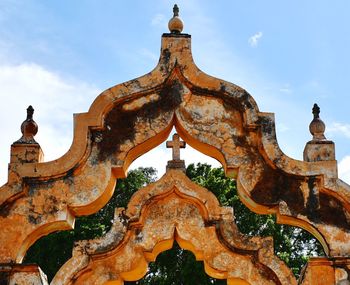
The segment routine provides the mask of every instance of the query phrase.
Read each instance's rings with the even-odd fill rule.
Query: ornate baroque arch
[[[141,279],[147,271],[147,263],[155,260],[159,253],[172,247],[173,241],[176,240],[182,248],[190,250],[195,254],[197,260],[203,260],[206,273],[214,278],[227,279],[227,284],[253,285],[266,284],[296,284],[296,280],[291,272],[281,260],[274,256],[273,249],[273,242],[271,238],[248,237],[241,234],[235,225],[232,208],[222,208],[214,195],[209,191],[195,184],[189,180],[181,169],[168,169],[165,175],[158,181],[140,190],[133,195],[126,210],[122,208],[116,209],[113,227],[104,237],[94,240],[80,242],[74,249],[72,258],[62,267],[53,280],[52,285],[59,284],[123,284],[123,281],[133,281]]]
[[[350,252],[349,234],[350,186],[338,179],[336,162],[334,158],[334,144],[324,138],[317,136],[305,146],[304,161],[295,160],[282,153],[276,140],[274,114],[260,112],[252,96],[245,90],[231,83],[209,76],[198,69],[193,60],[191,52],[191,35],[174,32],[162,35],[161,54],[159,62],[153,71],[141,77],[107,89],[96,98],[87,113],[74,114],[74,139],[68,152],[56,161],[44,162],[39,144],[34,141],[33,118],[29,115],[22,128],[24,136],[11,146],[11,160],[9,166],[8,182],[0,188],[0,263],[7,264],[21,263],[27,249],[39,238],[54,231],[73,228],[75,216],[87,215],[97,211],[106,204],[113,192],[116,178],[123,177],[132,161],[165,140],[173,126],[184,140],[198,150],[221,161],[227,175],[236,179],[241,200],[256,213],[274,213],[280,223],[303,227],[320,240],[330,260],[311,262],[304,281],[318,268],[331,268],[332,285],[338,277],[334,268],[347,268],[347,258]],[[177,233],[169,239],[179,239]],[[320,284],[310,280],[307,284]]]

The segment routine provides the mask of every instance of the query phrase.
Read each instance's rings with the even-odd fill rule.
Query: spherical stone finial
[[[182,32],[183,28],[183,22],[179,16],[179,9],[176,3],[173,8],[173,17],[169,20],[168,27],[171,33],[178,34],[179,34]]]
[[[326,140],[326,138],[324,134],[326,128],[325,124],[319,117],[320,110],[319,106],[315,103],[312,110],[314,117],[309,126],[310,133],[313,135],[313,140]]]
[[[21,124],[21,128],[22,136],[16,143],[24,143],[31,144],[38,143],[34,140],[34,136],[37,134],[38,130],[38,126],[34,120],[33,119],[34,108],[30,105],[27,109],[27,117],[25,121]]]

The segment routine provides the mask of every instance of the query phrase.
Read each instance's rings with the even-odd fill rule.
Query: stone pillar
[[[42,150],[39,144],[35,141],[34,137],[37,133],[38,129],[38,125],[36,123],[33,119],[34,108],[30,105],[27,109],[27,117],[25,121],[21,125],[22,137],[11,145],[11,152],[9,168],[9,173],[8,180],[9,182],[14,180],[16,176],[16,169],[18,164],[31,163],[36,163],[44,161],[44,155]]]
[[[319,118],[320,109],[317,104],[314,104],[313,111],[314,118],[310,124],[309,127],[310,132],[313,136],[312,140],[307,143],[304,149],[303,157],[304,161],[310,162],[323,161],[335,161],[335,145],[333,141],[327,140],[324,134],[326,128],[324,122]]]
[[[350,263],[350,259],[342,257],[333,258],[317,257],[312,257],[309,261],[303,271],[299,279],[299,284],[306,285],[349,285],[350,283],[348,274],[349,270]]]

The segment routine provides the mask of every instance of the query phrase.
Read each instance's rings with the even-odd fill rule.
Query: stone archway
[[[136,192],[131,199],[126,210],[121,208],[116,210],[113,228],[104,237],[94,240],[81,242],[74,250],[73,257],[62,267],[53,280],[51,284],[123,284],[123,280],[128,281],[135,281],[140,279],[147,273],[147,264],[154,261],[159,253],[171,248],[174,240],[184,249],[192,251],[198,260],[203,261],[205,270],[209,276],[220,279],[227,279],[227,284],[297,284],[294,276],[284,263],[274,256],[272,238],[251,237],[243,236],[235,225],[232,208],[222,208],[214,195],[209,191],[193,183],[187,178],[182,169],[172,168],[174,161],[172,161],[165,175],[158,181]]]
[[[176,14],[170,23],[177,23],[171,33],[163,34],[160,61],[153,71],[139,78],[111,87],[98,96],[87,113],[77,114],[74,118],[74,138],[70,150],[56,161],[44,162],[40,146],[34,139],[37,130],[30,108],[27,119],[22,126],[23,136],[11,146],[11,160],[9,166],[8,182],[0,188],[0,243],[0,259],[2,276],[8,280],[12,280],[27,267],[20,265],[26,250],[40,237],[55,231],[73,228],[75,217],[94,213],[106,204],[113,192],[116,178],[123,177],[132,161],[165,140],[173,126],[185,141],[198,150],[221,161],[227,176],[237,178],[238,191],[243,202],[256,213],[272,213],[276,215],[278,222],[301,227],[312,233],[322,244],[328,256],[324,259],[311,260],[300,284],[333,284],[347,277],[350,240],[350,186],[338,179],[335,157],[334,143],[325,139],[323,135],[324,127],[316,109],[311,127],[313,138],[306,146],[303,161],[294,160],[283,153],[277,144],[273,114],[260,112],[252,96],[245,90],[235,85],[208,75],[199,70],[193,61],[191,50],[191,36],[180,32],[181,21]],[[290,274],[278,260],[273,267],[260,261],[273,271],[281,284],[295,284],[296,280],[287,282]],[[71,265],[78,269],[85,259],[78,262],[73,259]],[[32,268],[30,272],[40,280],[42,275]],[[229,225],[220,234],[229,233]],[[245,240],[240,246],[249,246],[249,242]],[[122,227],[117,229],[120,234],[124,233]],[[178,239],[171,235],[169,239]],[[69,270],[65,267],[60,270]]]

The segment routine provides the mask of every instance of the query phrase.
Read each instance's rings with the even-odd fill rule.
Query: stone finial
[[[21,124],[21,127],[22,137],[14,143],[25,144],[37,144],[37,143],[34,138],[38,131],[38,126],[34,120],[33,119],[34,108],[30,105],[27,109],[27,117],[25,121]]]
[[[21,125],[22,137],[11,145],[11,153],[10,164],[23,163],[31,163],[42,162],[44,159],[44,155],[40,146],[35,140],[34,137],[38,131],[38,126],[34,120],[33,121],[33,116],[34,110],[32,106],[27,107],[27,117],[25,121]],[[9,180],[17,176],[11,175],[11,168],[9,171]]]
[[[325,130],[326,127],[324,123],[320,118],[319,116],[320,110],[319,106],[315,103],[313,107],[312,112],[314,117],[312,121],[309,126],[310,133],[313,135],[313,139],[314,141],[325,140],[326,138],[324,134]]]
[[[322,161],[335,161],[335,146],[333,141],[327,140],[324,134],[326,128],[325,123],[321,120],[319,116],[320,112],[320,107],[315,103],[312,110],[313,115],[313,119],[310,124],[309,127],[310,132],[313,136],[312,140],[307,143],[304,149],[303,157],[305,161],[309,162]]]
[[[179,15],[179,8],[176,3],[173,8],[173,15],[174,17],[178,17]]]
[[[171,33],[175,34],[179,34],[182,32],[183,28],[183,22],[179,16],[179,9],[176,3],[173,8],[173,16],[170,20],[168,24],[168,27]]]

